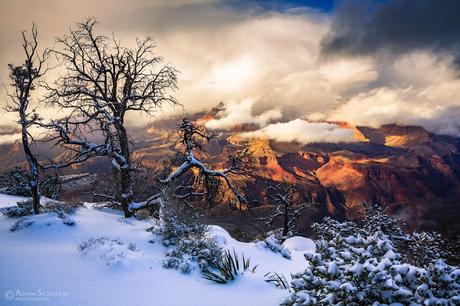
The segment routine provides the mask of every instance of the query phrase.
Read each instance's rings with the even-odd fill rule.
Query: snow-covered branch
[[[294,184],[290,184],[286,182],[267,182],[267,198],[276,205],[276,208],[267,216],[259,218],[258,219],[266,222],[270,226],[280,217],[282,217],[283,233],[283,237],[295,232],[296,228],[297,219],[302,215],[302,211],[315,204],[302,202],[301,194],[298,186]]]
[[[162,58],[153,54],[155,44],[152,38],[137,39],[134,48],[122,47],[117,39],[97,34],[95,28],[97,22],[93,19],[88,19],[69,30],[70,33],[57,39],[57,47],[53,52],[66,70],[53,84],[43,84],[47,92],[45,99],[49,104],[60,109],[66,114],[65,118],[41,124],[48,130],[48,140],[54,141],[68,152],[66,160],[56,162],[44,167],[59,168],[84,162],[93,157],[104,156],[110,158],[113,166],[119,173],[119,188],[116,197],[122,206],[126,217],[132,215],[130,204],[133,200],[132,176],[129,135],[124,124],[127,112],[141,112],[150,115],[165,103],[177,104],[177,100],[169,93],[177,88],[176,70],[171,66],[156,67],[162,62]]]
[[[212,135],[207,134],[204,130],[197,126],[185,117],[179,127],[179,132],[181,136],[184,149],[184,153],[185,159],[180,166],[170,173],[165,179],[161,180],[162,183],[168,184],[175,181],[191,169],[195,169],[204,180],[205,186],[209,186],[213,185],[212,180],[215,182],[223,182],[232,193],[242,208],[247,207],[247,200],[237,187],[233,184],[230,178],[231,175],[248,175],[247,168],[243,167],[243,159],[249,154],[246,150],[235,155],[229,155],[228,157],[230,164],[227,168],[217,170],[212,169],[207,166],[194,155],[196,151],[202,151],[204,144],[212,139]],[[212,191],[207,189],[203,194]]]
[[[50,52],[47,48],[41,54],[38,50],[38,33],[36,25],[33,24],[30,35],[27,35],[25,31],[22,34],[22,48],[24,52],[24,62],[19,65],[8,65],[9,69],[9,76],[13,92],[8,94],[10,100],[5,108],[6,111],[15,113],[19,117],[18,122],[21,127],[21,139],[24,152],[29,168],[29,174],[30,178],[29,183],[33,199],[33,209],[35,214],[39,214],[40,196],[38,188],[39,181],[38,162],[30,147],[33,138],[29,130],[31,126],[36,124],[39,119],[35,109],[31,108],[31,92],[35,90],[37,81],[47,72],[48,68],[44,66]]]

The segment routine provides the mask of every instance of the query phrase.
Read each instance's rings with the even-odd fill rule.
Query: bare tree
[[[259,219],[267,221],[267,225],[272,225],[278,217],[282,217],[282,235],[287,236],[291,233],[295,233],[297,220],[301,215],[302,211],[313,204],[307,203],[301,203],[302,200],[299,188],[297,185],[284,182],[267,182],[267,196],[277,207],[271,212],[269,216],[261,218]]]
[[[33,210],[35,214],[39,213],[40,198],[39,187],[39,165],[36,157],[29,146],[34,140],[29,130],[39,119],[39,116],[31,106],[31,92],[36,89],[36,81],[46,73],[47,69],[44,64],[49,55],[49,49],[45,49],[42,53],[38,51],[38,32],[35,22],[32,27],[30,38],[26,33],[26,31],[22,32],[22,47],[25,58],[23,63],[19,65],[9,64],[9,75],[13,92],[9,94],[10,100],[5,111],[17,113],[19,117],[18,123],[21,125],[21,139],[29,170],[29,184],[33,200]]]
[[[248,155],[246,149],[234,155],[228,155],[228,161],[229,165],[226,169],[215,170],[208,167],[196,156],[196,153],[202,152],[204,144],[212,139],[213,136],[209,134],[202,128],[196,126],[193,122],[186,118],[184,118],[178,128],[184,150],[183,154],[184,158],[183,162],[163,180],[161,180],[162,183],[169,184],[176,181],[186,173],[192,170],[198,170],[195,172],[195,180],[200,186],[201,192],[192,191],[191,187],[181,185],[177,186],[182,190],[182,196],[199,195],[205,195],[209,202],[214,200],[219,189],[223,185],[231,191],[240,209],[247,207],[247,200],[240,191],[231,181],[230,176],[234,175],[241,176],[245,176],[249,175],[250,166],[245,159]]]
[[[105,156],[111,158],[113,167],[119,172],[119,189],[115,198],[121,203],[126,218],[134,213],[130,208],[133,198],[130,149],[130,143],[125,123],[126,115],[130,112],[138,112],[150,115],[165,103],[177,104],[176,99],[168,94],[177,87],[176,69],[168,65],[157,67],[163,60],[152,53],[155,47],[154,41],[149,37],[137,40],[134,48],[122,47],[118,40],[95,33],[96,20],[88,19],[70,30],[70,34],[56,40],[59,50],[53,51],[61,61],[65,69],[65,74],[58,78],[53,85],[46,85],[48,92],[46,101],[64,112],[66,117],[42,125],[50,130],[50,139],[73,153],[69,159],[53,166],[61,167],[84,162],[90,158],[98,156]]]

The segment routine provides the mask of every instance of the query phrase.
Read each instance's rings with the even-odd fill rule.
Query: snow
[[[62,175],[60,177],[63,182],[64,182],[75,179],[83,178],[91,175],[91,174],[87,172],[85,173],[76,174]]]
[[[315,243],[310,239],[303,237],[297,236],[286,239],[283,243],[282,246],[292,251],[307,252],[314,252],[315,250]]]
[[[0,243],[2,247],[0,254],[0,305],[24,305],[26,301],[38,305],[132,305],[191,306],[262,305],[266,306],[278,305],[281,300],[288,295],[288,291],[280,289],[264,281],[266,273],[274,271],[285,276],[290,281],[290,274],[304,271],[306,264],[302,250],[311,247],[310,241],[296,237],[290,239],[286,246],[292,254],[293,259],[289,260],[265,248],[258,248],[255,243],[246,243],[235,240],[224,229],[217,226],[210,226],[210,232],[222,246],[250,258],[252,265],[259,265],[255,273],[247,272],[236,280],[226,285],[216,284],[202,278],[197,269],[187,275],[174,270],[163,269],[162,264],[166,249],[158,240],[152,239],[152,234],[144,230],[152,225],[149,220],[124,219],[119,212],[110,209],[98,210],[88,203],[70,215],[76,222],[72,227],[61,222],[38,222],[50,218],[45,216],[28,217],[37,220],[28,226],[12,233],[9,228],[18,220],[0,214]],[[26,198],[9,196],[0,194],[0,206],[8,206]]]
[[[9,195],[1,193],[0,194],[0,208],[2,207],[6,207],[15,205],[18,202],[25,201],[29,199],[29,198],[17,196]]]
[[[10,231],[18,231],[31,226],[38,227],[44,227],[52,225],[56,223],[62,223],[72,227],[76,222],[69,216],[64,214],[62,215],[52,212],[49,213],[45,213],[35,216],[31,216],[20,218],[10,227]]]

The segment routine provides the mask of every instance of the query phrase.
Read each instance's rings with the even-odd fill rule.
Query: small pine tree
[[[443,240],[440,234],[436,232],[423,232],[419,233],[415,232],[411,236],[408,245],[409,252],[413,255],[411,259],[413,263],[419,266],[427,266],[432,263],[440,259],[446,259],[447,255],[444,250],[445,248]]]
[[[308,262],[308,267],[304,272],[293,275],[291,286],[294,292],[282,301],[281,305],[287,306],[310,305],[386,305],[390,304],[407,305],[460,305],[460,269],[446,264],[443,260],[430,260],[430,264],[426,268],[414,266],[403,262],[401,254],[396,249],[390,236],[383,233],[380,229],[389,229],[386,225],[395,225],[386,218],[382,218],[382,224],[378,224],[378,220],[373,218],[368,228],[378,229],[374,233],[359,229],[358,225],[351,222],[342,223],[326,218],[324,224],[316,224],[312,226],[321,238],[316,245],[316,251],[306,253],[305,257]],[[427,257],[438,255],[426,252]]]
[[[42,180],[40,180],[39,185],[40,194],[48,198],[53,199],[58,199],[59,196],[61,192],[62,186],[62,180],[59,175],[55,174],[56,175],[48,175],[44,176]]]
[[[8,194],[22,196],[27,197],[31,197],[32,193],[30,185],[30,176],[27,171],[20,167],[16,167],[12,169],[7,171],[1,176],[0,180],[4,188],[4,192]],[[47,175],[40,179],[38,188],[40,195],[53,199],[57,199],[61,191],[61,178],[56,174],[54,175]]]
[[[363,205],[365,210],[364,215],[363,230],[368,233],[374,233],[380,231],[389,236],[393,238],[400,238],[404,236],[404,233],[401,228],[397,221],[386,213],[384,211],[380,205],[374,204],[369,204],[365,202]]]
[[[31,196],[31,191],[29,183],[30,179],[27,173],[22,167],[16,167],[12,169],[5,172],[1,177],[1,183],[5,186],[4,191],[5,193],[13,195],[24,196],[26,197]]]
[[[362,229],[354,222],[339,222],[329,217],[324,217],[321,223],[314,223],[311,227],[316,237],[320,239],[327,240],[332,240],[334,237],[339,236],[345,237],[350,235],[362,233]]]
[[[214,239],[208,236],[208,227],[202,223],[198,214],[187,202],[177,197],[172,190],[174,189],[169,187],[163,191],[163,196],[161,200],[160,215],[160,224],[158,232],[162,238],[163,243],[168,249],[164,262],[164,267],[178,269],[184,273],[188,273],[193,269],[195,263],[202,270],[212,264],[215,264],[221,257],[222,251]]]

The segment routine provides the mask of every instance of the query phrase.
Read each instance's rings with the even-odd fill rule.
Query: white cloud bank
[[[252,115],[252,107],[255,101],[254,99],[246,99],[239,102],[229,102],[226,106],[225,110],[217,115],[222,116],[216,119],[212,119],[205,124],[208,129],[215,130],[223,130],[230,129],[236,125],[243,124],[253,123],[262,126],[266,126],[270,122],[274,120],[280,119],[282,115],[280,111],[275,109],[269,110],[257,115]]]
[[[17,133],[18,134],[8,134],[0,135],[0,144],[12,143],[16,141],[21,139],[21,134]]]
[[[448,135],[458,136],[460,129],[460,112],[459,97],[455,97],[460,93],[460,81],[452,81],[454,82],[445,83],[429,86],[420,91],[412,87],[404,88],[393,88],[381,87],[355,96],[329,113],[326,117],[327,120],[334,121],[344,121],[354,125],[362,125],[376,127],[386,124],[415,125],[421,125],[431,132]]]
[[[460,132],[459,120],[460,106],[460,84],[458,72],[452,64],[452,58],[428,51],[420,51],[403,54],[377,52],[367,56],[354,56],[324,57],[321,51],[321,42],[331,28],[331,15],[308,11],[296,14],[273,12],[258,14],[232,8],[220,0],[127,1],[97,2],[85,0],[56,1],[52,0],[34,1],[5,1],[4,9],[0,11],[0,49],[0,83],[9,84],[5,79],[7,63],[18,62],[20,53],[20,31],[30,26],[30,21],[37,20],[40,33],[41,46],[53,46],[54,37],[67,31],[69,24],[81,20],[86,16],[96,16],[101,22],[100,29],[109,35],[113,32],[126,44],[132,43],[136,36],[152,35],[156,40],[158,47],[156,51],[179,70],[179,88],[175,95],[189,113],[208,110],[222,100],[230,106],[227,114],[207,124],[209,128],[224,129],[234,124],[254,122],[262,127],[274,121],[290,121],[314,113],[317,119],[332,121],[346,121],[357,125],[408,124],[421,125],[432,132],[459,136]],[[126,120],[131,125],[145,125],[150,118],[134,113]],[[157,114],[158,117],[179,112],[177,108]],[[3,93],[0,97],[0,108],[7,99]],[[14,122],[4,117],[5,124]]]
[[[241,134],[243,138],[257,138],[261,137],[282,142],[297,142],[301,144],[305,144],[323,142],[331,143],[350,142],[355,142],[359,141],[354,136],[354,132],[350,129],[343,128],[333,123],[310,122],[300,119],[296,119],[289,122],[270,124],[263,128],[256,131],[248,132]]]

